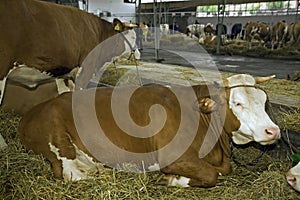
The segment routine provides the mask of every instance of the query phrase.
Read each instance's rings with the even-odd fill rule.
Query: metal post
[[[159,24],[157,18],[157,0],[155,0],[153,1],[154,17],[154,31],[155,37],[154,35],[155,49],[155,59],[158,60],[159,50]]]
[[[141,10],[141,0],[139,0],[134,3],[137,4],[138,2],[138,5],[136,5],[136,23],[140,24],[140,20]]]
[[[226,0],[219,0],[218,3],[218,25],[217,36],[218,34],[217,39],[217,46],[216,53],[219,54],[220,54],[220,47],[222,38],[221,38],[223,27],[223,20],[225,12],[225,8]]]

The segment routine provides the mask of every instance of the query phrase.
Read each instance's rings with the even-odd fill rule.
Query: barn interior
[[[299,192],[295,191],[286,181],[286,172],[297,163],[292,159],[292,155],[300,153],[300,94],[299,69],[289,74],[289,78],[284,75],[261,85],[273,102],[267,113],[279,124],[283,137],[278,143],[268,146],[263,146],[253,143],[241,146],[232,145],[232,160],[233,172],[226,176],[220,176],[216,187],[206,188],[190,188],[168,187],[157,184],[162,176],[161,172],[139,173],[121,171],[114,169],[102,168],[92,174],[93,178],[81,181],[67,182],[54,178],[50,163],[43,157],[25,149],[22,145],[17,133],[18,126],[21,116],[0,110],[0,133],[8,145],[4,150],[0,150],[0,199],[299,199]],[[173,1],[155,0],[118,0],[114,1],[94,0],[43,0],[50,2],[75,7],[94,14],[109,21],[116,17],[128,22],[136,23],[161,24],[178,25],[182,35],[171,35],[160,40],[160,47],[155,46],[155,37],[149,37],[148,41],[143,43],[142,59],[138,62],[128,60],[124,58],[109,66],[101,80],[105,85],[117,85],[120,77],[127,73],[131,66],[134,73],[139,65],[141,74],[150,73],[142,68],[143,63],[153,62],[153,70],[159,68],[160,64],[174,65],[174,71],[182,75],[189,81],[195,81],[199,79],[191,80],[195,75],[190,66],[184,66],[186,59],[177,56],[166,54],[167,50],[182,50],[187,52],[199,45],[205,50],[207,55],[220,55],[227,59],[235,55],[251,58],[260,58],[272,60],[288,60],[297,64],[300,60],[300,43],[293,47],[274,50],[256,46],[251,50],[247,49],[244,40],[230,41],[227,45],[217,44],[200,45],[196,38],[190,38],[185,35],[187,26],[197,21],[202,24],[223,24],[227,26],[229,35],[233,25],[237,23],[245,24],[249,21],[260,21],[272,26],[277,22],[284,20],[289,24],[300,21],[300,1],[248,0]],[[276,4],[284,2],[284,8],[266,8],[248,15],[241,5],[249,3],[272,3]],[[136,75],[129,74],[125,80],[125,84],[140,84],[139,79]],[[234,68],[229,71],[220,71],[223,79],[237,73]],[[213,11],[205,11],[208,6],[215,6]],[[232,5],[232,11],[227,11],[228,5]],[[178,78],[173,74],[168,74],[169,77]],[[160,80],[155,83],[165,83]],[[129,168],[133,166],[124,166]]]

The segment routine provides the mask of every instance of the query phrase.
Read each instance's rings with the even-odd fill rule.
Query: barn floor
[[[288,185],[285,179],[285,174],[292,165],[288,158],[292,150],[288,148],[279,155],[273,150],[282,146],[282,140],[274,146],[264,147],[254,144],[242,146],[233,146],[233,157],[232,161],[233,169],[232,173],[226,176],[221,176],[216,187],[208,188],[184,188],[168,187],[157,185],[158,180],[163,176],[158,172],[137,174],[107,169],[100,169],[89,180],[66,183],[53,177],[50,164],[42,157],[24,149],[19,140],[17,129],[20,117],[0,110],[0,131],[9,146],[0,152],[0,199],[100,199],[163,199],[203,199],[207,200],[216,199],[291,199],[300,199],[299,194]],[[201,77],[199,77],[199,71],[191,67],[183,67],[185,62],[183,58],[182,63],[172,63],[168,65],[157,63],[150,64],[144,60],[138,67],[140,76],[137,76],[136,65],[118,65],[116,69],[123,72],[118,78],[125,84],[132,83],[137,84],[141,76],[144,83],[156,83],[191,84],[228,77],[233,73],[219,73],[206,67],[212,64],[209,59],[205,59],[208,55],[204,50],[198,59],[194,60],[186,55],[186,59],[195,64],[201,63],[200,71]],[[300,97],[299,92],[300,83],[279,79],[275,79],[261,86],[270,94],[279,95],[299,101]],[[300,131],[299,120],[300,108],[293,108],[298,111],[292,118],[296,118],[296,122],[287,120],[283,116],[291,111],[277,112],[276,117],[284,128],[290,129],[287,124],[293,123],[296,132]],[[186,48],[190,49],[196,44],[185,42],[186,46],[177,48],[177,51]],[[117,84],[116,80],[110,80],[103,78],[110,84]],[[130,71],[132,73],[124,73]]]
[[[241,147],[233,147],[235,161],[232,161],[233,167],[233,172],[229,175],[220,177],[217,186],[210,188],[182,188],[168,187],[157,185],[158,180],[161,178],[162,174],[158,172],[139,174],[124,172],[120,172],[109,169],[100,169],[88,180],[68,183],[55,179],[51,170],[51,166],[42,156],[36,155],[25,150],[20,143],[17,133],[17,128],[20,117],[2,112],[0,114],[1,122],[0,131],[8,144],[8,148],[0,152],[0,199],[50,199],[100,199],[163,199],[208,199],[275,199],[299,199],[299,193],[293,190],[287,183],[285,179],[285,174],[291,166],[291,162],[287,161],[281,161],[270,156],[268,151],[262,150],[254,146],[249,145]]]

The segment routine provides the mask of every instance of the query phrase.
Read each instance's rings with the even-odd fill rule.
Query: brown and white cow
[[[205,25],[203,24],[191,24],[186,27],[186,32],[187,36],[201,38],[205,38],[205,34],[204,29]]]
[[[225,175],[231,172],[230,155],[230,139],[239,144],[244,144],[254,140],[264,145],[273,143],[280,138],[280,130],[277,125],[273,123],[265,111],[267,96],[265,92],[255,85],[260,82],[268,80],[273,77],[255,79],[249,75],[242,74],[230,77],[224,81],[223,87],[214,85],[178,86],[167,86],[154,85],[138,87],[124,86],[113,88],[101,88],[75,91],[74,93],[65,93],[57,98],[38,105],[24,115],[20,123],[18,130],[23,145],[37,154],[42,154],[51,162],[55,176],[67,180],[77,180],[89,178],[88,171],[97,167],[99,162],[110,167],[121,166],[125,163],[134,163],[143,171],[151,171],[159,169],[167,175],[159,182],[171,186],[200,186],[207,187],[216,185],[219,174]],[[125,98],[127,94],[131,94],[130,99]],[[123,112],[124,108],[128,112]]]
[[[291,168],[288,172],[286,176],[287,182],[296,190],[300,192],[300,163],[297,164],[297,165]]]
[[[170,31],[169,24],[160,24],[160,36],[164,38],[167,37],[170,33]]]
[[[292,45],[300,41],[300,22],[297,22],[290,24],[288,28],[288,38],[289,42],[287,42],[291,45]]]
[[[283,47],[285,45],[287,37],[288,30],[288,26],[286,22],[285,21],[282,21],[275,23],[272,28],[272,49],[274,49],[275,45],[278,48]]]
[[[253,39],[257,39],[259,42],[260,47],[264,41],[264,46],[268,40],[269,42],[270,40],[271,34],[271,30],[269,26],[267,24],[259,22],[247,22],[244,27],[244,38],[248,43],[248,48],[251,49],[252,47],[252,43],[251,43]]]
[[[2,0],[0,6],[0,80],[4,78],[12,67],[15,61],[26,64],[42,71],[46,71],[58,68],[65,67],[71,69],[81,65],[83,61],[90,51],[100,43],[113,35],[117,34],[114,28],[116,24],[120,24],[118,31],[121,32],[125,29],[119,20],[114,20],[113,24],[94,15],[73,7],[60,5],[52,3],[35,0]],[[123,37],[119,37],[117,43],[120,45],[114,51],[115,57],[125,51],[125,45]]]
[[[62,76],[58,77],[54,77],[44,72],[42,72],[37,69],[28,66],[23,64],[15,64],[15,67],[9,71],[8,75],[4,78],[0,85],[1,85],[1,92],[0,101],[1,109],[5,111],[10,112],[17,114],[22,115],[36,105],[43,102],[56,97],[60,94],[67,92],[73,91],[75,88],[74,82],[80,71],[79,67],[75,68],[68,73]]]
[[[95,47],[109,38],[114,37],[114,42],[109,44],[105,49],[105,54],[112,54],[110,57],[118,56],[125,52],[133,52],[138,60],[140,54],[135,47],[135,42],[136,36],[135,31],[131,29],[127,30],[124,24],[118,19],[114,19],[112,23],[106,21],[94,15],[72,7],[34,0],[3,0],[0,5],[0,81],[6,77],[8,85],[3,84],[2,89],[3,105],[5,109],[12,110],[21,115],[35,105],[58,95],[57,87],[64,84],[62,78],[45,77],[44,71],[52,71],[61,68],[67,68],[70,70],[80,66],[85,58]],[[43,77],[42,80],[34,80],[34,77],[23,78],[30,69],[25,69],[25,75],[23,69],[18,68],[8,75],[9,71],[14,67],[14,61],[24,63],[28,66],[36,69],[30,71]],[[13,81],[13,73],[18,73],[19,81]],[[26,87],[26,80],[36,85],[33,87]],[[4,87],[6,94],[4,94]]]

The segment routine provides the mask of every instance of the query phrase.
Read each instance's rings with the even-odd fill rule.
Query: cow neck
[[[132,45],[126,37],[123,32],[119,32],[119,33],[124,40],[129,46],[131,51],[131,53],[135,53],[133,52],[137,49],[136,46],[137,45],[133,46]]]
[[[116,31],[118,35],[122,35],[121,36],[124,40],[129,46],[131,51],[129,56],[127,60],[131,60],[132,57],[134,59],[137,75],[140,85],[141,87],[143,84],[139,73],[137,60],[135,56],[135,51],[137,50],[137,46],[136,45],[132,46],[132,45],[126,37],[123,32],[120,32]],[[113,64],[116,70],[115,71],[117,75],[118,78],[119,76],[116,66],[116,61],[113,57]],[[117,44],[118,46],[118,43]]]

